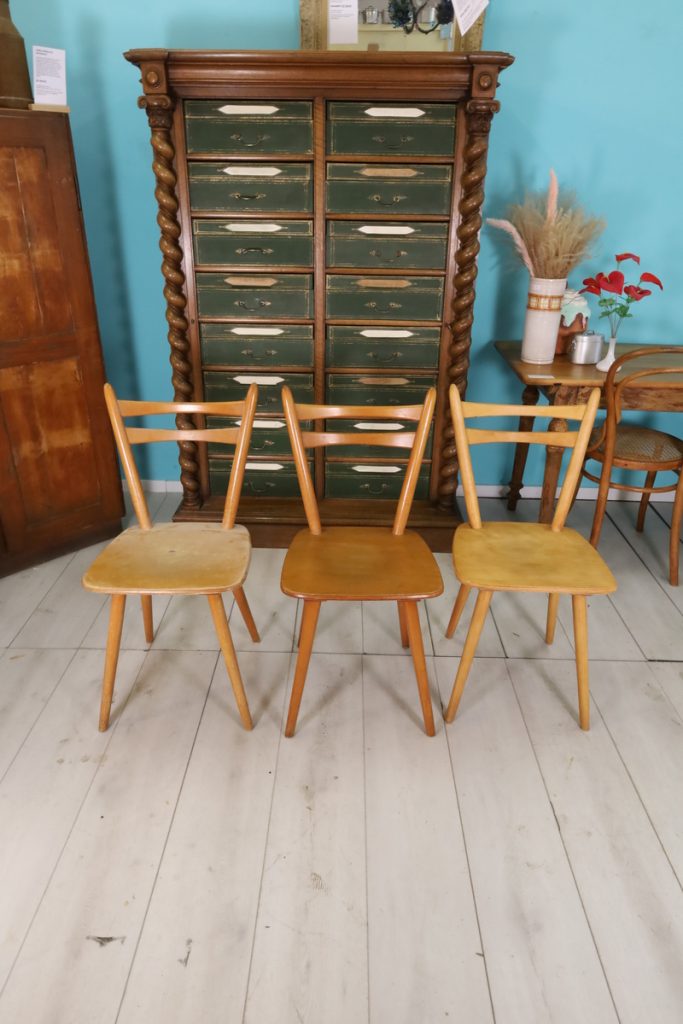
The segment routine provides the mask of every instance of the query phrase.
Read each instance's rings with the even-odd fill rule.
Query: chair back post
[[[394,536],[402,536],[405,530],[413,501],[421,465],[434,412],[436,400],[436,391],[433,387],[428,390],[424,400],[423,409],[416,429],[412,447],[395,515],[392,531]]]
[[[141,529],[149,531],[152,527],[152,523],[142,486],[130,444],[127,435],[125,424],[119,408],[118,400],[113,388],[109,383],[105,383],[104,388],[105,401],[126,480],[128,484],[136,516]]]
[[[583,465],[586,451],[601,397],[600,388],[593,388],[584,409],[583,416],[578,430],[570,459],[551,523],[551,530],[558,533],[564,526],[568,514],[572,505],[575,491]]]
[[[256,384],[252,383],[249,387],[245,400],[240,426],[235,448],[221,525],[226,529],[232,529],[234,526],[242,488],[244,475],[251,438],[258,396],[258,389]]]
[[[449,397],[452,419],[455,435],[458,462],[463,489],[469,526],[475,529],[481,529],[482,523],[474,477],[461,397],[455,384],[452,384],[449,389]]]
[[[285,385],[282,389],[282,400],[289,437],[295,462],[295,466],[309,529],[312,534],[317,535],[322,534],[322,529],[315,491],[309,468],[296,406],[291,390]]]

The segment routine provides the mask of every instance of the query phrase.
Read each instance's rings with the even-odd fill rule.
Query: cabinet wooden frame
[[[326,212],[325,179],[327,163],[350,161],[392,165],[441,164],[451,168],[453,185],[449,214],[432,218],[448,226],[432,469],[428,502],[415,503],[411,523],[436,546],[446,546],[454,519],[457,466],[446,389],[452,382],[465,394],[471,340],[478,246],[489,131],[499,104],[495,97],[499,74],[514,58],[499,52],[458,54],[380,53],[132,50],[124,56],[141,70],[144,94],[138,102],[146,111],[151,129],[165,286],[175,401],[202,400],[202,367],[183,112],[183,100],[196,99],[235,101],[304,100],[312,102],[313,154],[226,154],[230,162],[305,161],[312,165],[314,181],[313,219],[314,225],[313,288],[314,365],[314,401],[325,402],[325,333],[326,221],[343,220],[345,215]],[[412,104],[433,102],[456,104],[455,148],[452,156],[346,156],[326,153],[326,104],[334,100]],[[181,445],[180,461],[183,498],[179,518],[216,518],[220,501],[210,494],[207,456],[190,443]],[[240,510],[242,520],[255,530],[255,543],[285,544],[303,520],[303,507],[294,499],[270,505],[245,500]],[[316,488],[326,522],[387,522],[382,502],[325,500],[323,454],[316,452]],[[372,326],[394,328],[397,322],[376,320]],[[431,367],[424,372],[426,390],[434,373]],[[391,213],[381,213],[372,220],[390,220]],[[353,324],[357,321],[337,318],[328,322]],[[412,215],[415,221],[430,221],[430,216]],[[274,372],[288,370],[284,365],[267,368]],[[399,219],[410,222],[411,214],[401,214]]]

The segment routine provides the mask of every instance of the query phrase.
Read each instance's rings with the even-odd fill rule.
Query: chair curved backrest
[[[124,472],[129,487],[134,508],[140,527],[145,530],[151,529],[152,523],[131,446],[139,443],[193,441],[208,441],[235,445],[235,451],[229,480],[221,525],[228,530],[234,526],[251,436],[258,394],[257,385],[251,384],[244,400],[229,402],[193,402],[189,403],[155,402],[119,400],[108,382],[104,387],[105,399]],[[240,420],[240,427],[200,428],[170,428],[130,427],[125,424],[125,418],[168,414],[200,416],[212,415],[233,417]]]
[[[289,388],[285,385],[282,389],[282,401],[305,511],[311,533],[319,535],[322,531],[315,491],[304,449],[336,445],[369,445],[411,449],[392,529],[394,535],[399,536],[404,533],[412,504],[436,402],[435,388],[428,389],[423,405],[393,407],[339,406],[296,403]],[[339,433],[312,430],[302,431],[300,422],[308,421],[355,418],[373,421],[404,420],[418,423],[415,431],[392,433],[383,432]]]
[[[481,528],[482,523],[472,467],[470,445],[483,443],[506,442],[539,444],[573,449],[550,528],[556,532],[562,529],[570,508],[600,399],[600,389],[593,388],[586,404],[562,406],[557,405],[536,407],[521,405],[463,402],[454,383],[449,390],[449,396],[460,470],[469,524],[476,529]],[[552,419],[559,418],[578,422],[579,428],[575,431],[529,431],[467,428],[465,419],[516,416]]]

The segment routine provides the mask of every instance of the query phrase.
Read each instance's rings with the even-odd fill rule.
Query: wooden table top
[[[583,387],[603,387],[607,372],[598,371],[594,365],[572,363],[566,355],[557,356],[551,364],[535,364],[522,361],[520,357],[521,341],[496,341],[494,345],[504,360],[524,384],[541,388],[555,384]],[[667,365],[671,358],[666,354],[654,354],[648,359],[644,357],[629,364],[629,372],[635,369],[655,368]],[[654,387],[683,387],[683,373],[670,375],[666,379],[661,376],[654,378],[650,384]],[[625,343],[616,345],[616,357],[648,346],[640,344],[631,344]],[[648,378],[639,378],[637,387],[647,387],[649,383]]]

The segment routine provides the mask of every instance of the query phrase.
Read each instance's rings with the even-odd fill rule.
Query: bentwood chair
[[[308,526],[294,536],[283,565],[281,583],[284,594],[304,600],[299,648],[285,732],[288,738],[294,734],[322,601],[396,601],[402,645],[411,649],[426,734],[433,736],[435,732],[417,602],[440,594],[444,587],[436,561],[423,538],[406,528],[437,397],[433,388],[427,392],[423,406],[384,407],[363,407],[296,404],[288,387],[282,388],[283,404]],[[354,526],[322,526],[305,450],[326,446],[359,444],[411,449],[392,527]],[[357,434],[302,430],[300,422],[355,418],[380,421],[377,431]],[[416,421],[416,431],[380,432],[381,421]]]
[[[260,640],[243,588],[251,556],[251,541],[247,529],[235,522],[257,401],[257,386],[252,384],[244,401],[217,403],[183,403],[119,401],[110,385],[105,385],[105,398],[123,468],[139,525],[126,529],[103,550],[83,576],[83,586],[90,591],[112,595],[99,722],[100,732],[108,728],[126,599],[129,594],[140,595],[146,639],[149,644],[154,638],[152,594],[206,595],[243,726],[250,731],[252,722],[221,595],[231,590],[253,641]],[[235,450],[221,523],[201,522],[152,524],[131,446],[141,442],[209,441],[234,445]],[[126,426],[124,418],[168,414],[187,416],[204,416],[208,414],[241,418],[240,428],[170,429]]]
[[[604,389],[606,405],[606,419],[590,439],[585,461],[595,460],[603,465],[600,476],[588,472],[584,465],[582,475],[599,484],[598,492],[590,541],[597,547],[599,541],[610,488],[642,493],[636,524],[637,532],[643,531],[650,494],[675,491],[669,546],[669,580],[672,585],[678,585],[681,523],[683,515],[683,439],[647,426],[621,421],[625,392],[629,392],[628,403],[631,407],[652,408],[648,401],[648,393],[657,385],[680,389],[683,412],[683,350],[679,347],[648,347],[623,354],[612,365],[607,374]],[[613,467],[647,473],[643,485],[616,482],[611,479]],[[663,364],[655,369],[638,369],[637,360],[646,356],[649,362],[653,355],[664,357]],[[669,470],[677,475],[677,481],[664,486],[654,487],[657,473]],[[627,363],[635,363],[628,369]]]
[[[586,731],[589,727],[589,695],[586,596],[614,592],[616,584],[611,572],[597,551],[580,534],[564,525],[569,511],[600,398],[600,389],[593,389],[586,405],[535,407],[461,402],[456,386],[450,387],[450,402],[468,521],[457,528],[452,546],[455,573],[460,586],[445,636],[452,637],[470,592],[474,588],[479,592],[445,716],[447,723],[453,721],[462,695],[490,603],[494,591],[541,592],[549,594],[545,641],[551,645],[554,635],[559,597],[563,592],[572,596],[580,726]],[[573,449],[552,522],[548,524],[517,522],[482,522],[475,487],[470,451],[470,445],[500,441],[552,445]],[[549,418],[559,417],[579,423],[578,431],[552,432],[468,428],[465,419],[522,415]]]

